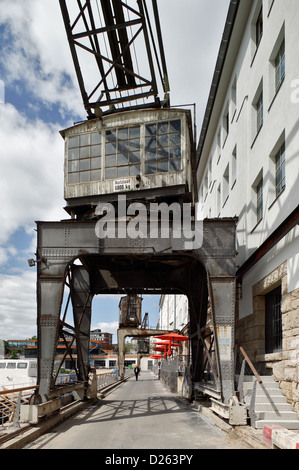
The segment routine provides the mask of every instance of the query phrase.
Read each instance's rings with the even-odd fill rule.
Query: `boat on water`
[[[31,386],[35,386],[37,382],[37,359],[0,359],[0,390],[22,388]]]

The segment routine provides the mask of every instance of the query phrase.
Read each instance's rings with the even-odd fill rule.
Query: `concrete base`
[[[38,423],[43,416],[48,415],[61,408],[61,399],[57,398],[48,402],[43,403],[39,405],[31,405],[27,404],[21,405],[20,410],[20,422],[27,423],[25,422],[34,424]]]
[[[265,425],[263,431],[263,437],[264,441],[267,445],[273,449],[299,449],[299,433],[287,429],[275,424],[270,425]]]
[[[272,447],[273,449],[277,448],[282,449],[299,449],[299,434],[296,433],[286,429],[277,429],[272,431]]]

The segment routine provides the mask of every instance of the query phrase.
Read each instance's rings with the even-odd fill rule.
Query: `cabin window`
[[[105,147],[105,179],[132,177],[136,176],[140,174],[140,126],[132,126],[134,127],[121,128],[113,130],[106,130]]]
[[[95,132],[76,136],[70,136],[68,139],[68,183],[72,184],[95,181],[101,179],[101,175],[102,161],[101,157],[102,153],[101,136],[101,132]]]
[[[6,367],[6,363],[0,363],[0,369],[4,369]]]
[[[181,118],[159,122],[116,128],[107,128],[103,131],[69,136],[67,140],[67,165],[68,184],[75,184],[114,179],[135,177],[141,174],[141,162],[145,161],[144,168],[145,175],[170,172],[176,172],[182,170]]]
[[[145,127],[145,174],[151,174],[167,172],[172,172],[181,170],[181,121],[178,119],[169,121],[147,124]]]

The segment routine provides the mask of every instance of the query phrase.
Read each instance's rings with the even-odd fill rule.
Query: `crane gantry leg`
[[[122,293],[131,288],[141,293],[145,290],[149,293],[154,293],[158,288],[160,293],[183,293],[188,297],[190,313],[191,375],[194,388],[205,393],[212,389],[212,395],[226,403],[234,392],[234,330],[235,308],[235,219],[224,220],[204,221],[204,241],[202,247],[192,251],[181,251],[177,249],[177,241],[170,239],[155,239],[132,244],[128,239],[111,240],[107,239],[99,241],[95,235],[95,222],[38,222],[38,277],[37,281],[38,303],[38,386],[37,401],[44,402],[63,394],[63,387],[56,385],[54,367],[58,340],[67,334],[72,335],[76,343],[78,358],[77,382],[72,386],[84,396],[87,387],[89,368],[89,356],[88,352],[91,317],[92,296],[103,293]],[[66,317],[60,318],[66,284],[69,288],[73,310],[74,326],[70,325]],[[82,260],[80,264],[74,264],[75,259]],[[208,305],[211,313],[209,318],[207,314]],[[70,383],[66,388],[71,389]]]

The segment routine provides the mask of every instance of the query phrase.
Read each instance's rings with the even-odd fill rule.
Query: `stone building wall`
[[[299,416],[299,288],[288,293],[287,272],[287,262],[285,262],[253,286],[252,292],[253,310],[252,314],[237,321],[236,332],[237,341],[244,349],[254,364],[260,369],[266,371],[274,376],[275,380],[279,382],[283,394],[287,397],[287,401],[293,405]],[[265,354],[265,295],[281,284],[282,296],[281,306],[282,318],[282,351],[270,354]]]

